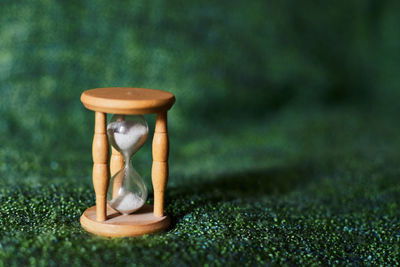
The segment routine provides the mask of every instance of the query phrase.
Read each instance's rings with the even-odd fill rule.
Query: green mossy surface
[[[130,1],[123,4],[105,0],[91,1],[8,1],[0,1],[0,266],[145,266],[340,265],[400,265],[400,142],[399,103],[400,69],[398,54],[400,50],[398,1],[337,1],[329,6],[311,1],[233,1],[229,3],[205,1]],[[94,115],[80,104],[79,97],[84,89],[110,86],[130,86],[165,89],[175,93],[177,102],[169,114],[170,145],[170,177],[166,194],[166,210],[172,219],[172,226],[164,233],[134,238],[110,239],[90,235],[81,228],[79,219],[83,211],[94,204],[94,194],[91,182],[91,148]],[[147,142],[133,159],[133,164],[150,188],[149,204],[153,201],[150,178],[151,160],[151,142]],[[151,130],[154,126],[154,116],[147,116]]]
[[[276,118],[255,123],[229,133],[200,136],[183,145],[172,135],[172,149],[180,151],[186,159],[181,163],[175,158],[171,163],[172,172],[167,193],[167,211],[174,221],[168,232],[136,238],[110,239],[93,236],[80,228],[79,217],[85,208],[95,203],[89,175],[80,179],[58,179],[52,183],[52,176],[39,181],[19,178],[13,183],[5,184],[0,191],[1,247],[0,258],[4,264],[83,265],[129,264],[150,265],[160,263],[171,265],[295,263],[293,264],[379,264],[398,265],[400,255],[400,230],[399,207],[400,199],[398,134],[395,121],[350,111],[318,111],[310,112],[287,112]],[[198,175],[185,173],[193,167]],[[82,156],[90,157],[89,152]]]

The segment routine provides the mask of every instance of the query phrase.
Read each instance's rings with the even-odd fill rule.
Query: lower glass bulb
[[[119,171],[111,178],[107,197],[109,205],[115,210],[123,214],[129,214],[134,212],[141,208],[144,204],[147,198],[147,189],[142,178],[141,177],[130,164],[129,162],[126,162],[124,168]]]

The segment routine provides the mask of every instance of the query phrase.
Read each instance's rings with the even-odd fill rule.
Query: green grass
[[[180,265],[289,264],[308,264],[396,265],[400,256],[400,232],[399,205],[400,201],[398,133],[399,129],[394,119],[371,112],[360,112],[350,109],[322,110],[287,110],[261,121],[244,121],[242,128],[223,125],[190,135],[183,141],[171,134],[171,174],[167,194],[167,211],[173,219],[170,229],[164,233],[136,238],[110,239],[98,237],[87,233],[80,227],[79,218],[86,207],[94,204],[94,196],[90,181],[90,166],[83,171],[85,177],[77,177],[73,175],[24,178],[15,176],[16,181],[7,181],[4,176],[0,197],[1,239],[0,259],[3,265],[108,265]],[[90,153],[88,152],[72,160],[68,154],[64,155],[72,168],[83,158],[89,166]],[[52,174],[51,166],[36,166],[44,173]]]

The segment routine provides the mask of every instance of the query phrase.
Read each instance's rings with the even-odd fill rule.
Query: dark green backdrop
[[[318,2],[314,1],[124,1],[14,1],[2,0],[0,7],[0,265],[93,265],[97,264],[138,265],[216,265],[293,263],[297,264],[398,264],[400,235],[399,202],[400,129],[398,120],[400,89],[400,2],[387,0]],[[79,97],[84,88],[127,86],[163,89],[175,93],[177,101],[169,115],[171,149],[169,186],[167,193],[167,211],[174,218],[171,230],[159,235],[113,240],[91,236],[80,229],[79,217],[85,208],[95,203],[91,183],[91,148],[94,115],[80,104]],[[135,157],[133,163],[150,187],[151,141]],[[154,126],[154,117],[148,116],[150,126]]]

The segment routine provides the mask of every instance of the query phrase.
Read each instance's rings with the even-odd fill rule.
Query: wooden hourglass
[[[160,90],[122,87],[87,89],[81,96],[81,101],[86,108],[95,112],[95,128],[92,148],[93,166],[93,182],[96,198],[96,205],[85,210],[81,217],[80,221],[83,228],[92,233],[103,236],[113,237],[136,236],[159,231],[166,229],[170,223],[170,219],[164,212],[164,194],[168,177],[168,155],[169,147],[167,127],[167,112],[175,102],[174,94]],[[152,146],[153,161],[151,174],[154,193],[154,205],[143,204],[147,195],[147,190],[142,188],[137,181],[136,196],[140,196],[139,201],[132,198],[131,192],[121,190],[121,180],[125,177],[120,173],[129,172],[134,172],[133,177],[138,174],[129,167],[129,158],[124,160],[122,153],[126,153],[125,157],[130,157],[129,152],[136,152],[144,142],[147,136],[147,124],[141,114],[151,114],[156,113],[156,123]],[[129,131],[132,135],[127,139],[113,139],[115,135]],[[106,118],[107,113],[116,114],[107,128]],[[107,130],[112,144],[112,154],[109,164],[109,144],[107,136]],[[134,115],[129,124],[126,115]],[[109,200],[107,203],[107,191],[109,191]],[[116,192],[122,192],[119,199]],[[110,184],[110,173],[113,180]],[[131,206],[135,202],[138,206]]]

